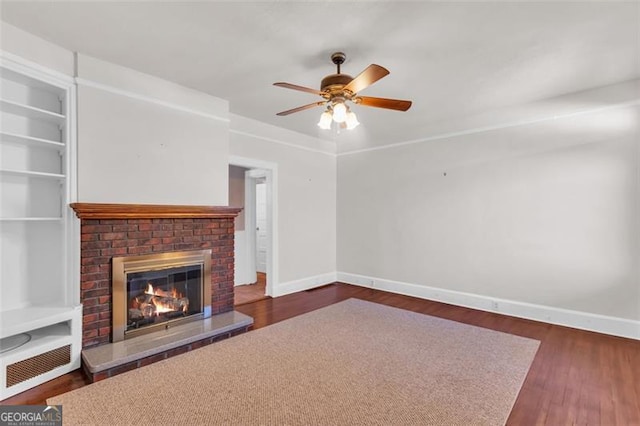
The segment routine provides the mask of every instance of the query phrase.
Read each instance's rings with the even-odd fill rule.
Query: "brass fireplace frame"
[[[211,305],[211,259],[212,249],[198,250],[160,253],[148,255],[114,257],[112,264],[112,290],[113,294],[112,317],[112,342],[116,342],[139,335],[168,328],[178,324],[210,317],[212,312]],[[128,306],[126,277],[128,273],[140,272],[165,269],[175,267],[201,265],[203,284],[202,292],[201,313],[182,318],[174,319],[161,323],[148,326],[138,330],[133,330],[127,333],[126,328]]]

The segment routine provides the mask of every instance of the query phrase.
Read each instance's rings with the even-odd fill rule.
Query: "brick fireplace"
[[[213,316],[234,310],[234,219],[241,209],[226,207],[141,205],[73,203],[72,207],[81,221],[81,302],[83,306],[83,321],[82,336],[83,350],[109,344],[112,340],[112,261],[113,257],[211,249],[211,312]]]

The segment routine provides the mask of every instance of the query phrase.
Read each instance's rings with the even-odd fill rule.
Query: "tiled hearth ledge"
[[[92,380],[96,381],[158,361],[247,331],[253,322],[252,318],[233,311],[233,276],[234,264],[233,251],[234,219],[241,209],[221,206],[151,205],[125,204],[74,203],[70,205],[81,220],[81,298],[83,305],[83,368]],[[110,343],[111,327],[111,260],[113,256],[136,255],[200,249],[212,249],[212,317],[191,323],[172,327],[157,333],[130,338],[122,342]]]

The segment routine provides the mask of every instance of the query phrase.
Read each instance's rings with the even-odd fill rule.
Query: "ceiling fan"
[[[354,78],[349,75],[341,73],[341,67],[347,56],[341,52],[336,52],[331,55],[331,59],[337,68],[337,72],[324,77],[321,82],[320,90],[310,88],[283,82],[273,83],[276,86],[311,93],[321,96],[324,100],[277,113],[278,116],[283,116],[320,106],[327,106],[321,116],[318,126],[323,129],[330,129],[332,121],[338,123],[341,128],[354,129],[359,123],[355,115],[351,110],[347,102],[351,102],[357,105],[403,111],[407,111],[412,105],[412,101],[362,96],[358,95],[362,90],[389,74],[388,70],[381,66],[372,64]]]

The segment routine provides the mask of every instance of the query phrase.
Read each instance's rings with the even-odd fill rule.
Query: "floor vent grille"
[[[71,363],[71,345],[67,345],[12,364],[6,366],[6,388],[10,387],[46,373],[58,367]]]

